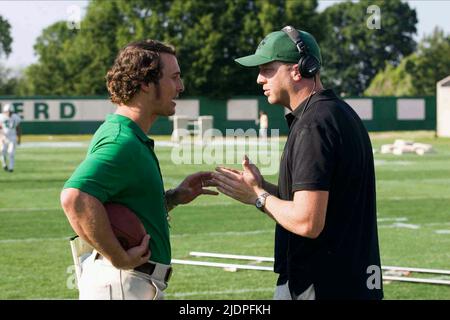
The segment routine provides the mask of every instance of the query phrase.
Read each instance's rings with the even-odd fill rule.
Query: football
[[[113,231],[119,241],[124,249],[127,250],[133,247],[140,245],[143,238],[147,233],[142,223],[135,213],[125,206],[121,204],[115,203],[105,203],[104,206],[109,218],[111,225]]]

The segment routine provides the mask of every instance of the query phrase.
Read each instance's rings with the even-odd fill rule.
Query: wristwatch
[[[165,190],[164,197],[164,202],[166,209],[167,213],[168,212],[170,208],[171,209],[175,208],[178,205],[174,203],[173,203],[170,198],[172,198],[176,192],[175,189],[170,189],[166,191]]]
[[[270,197],[270,193],[266,192],[260,195],[259,195],[255,202],[255,204],[256,208],[263,212],[264,212],[264,210],[266,199],[269,195]]]

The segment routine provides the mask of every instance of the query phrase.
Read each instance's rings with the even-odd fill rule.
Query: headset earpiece
[[[312,78],[317,73],[318,69],[319,63],[315,57],[313,56],[308,55],[306,56],[301,58],[299,62],[299,66],[301,69],[299,71],[302,76],[306,78]]]
[[[310,78],[314,77],[317,72],[319,71],[320,67],[320,63],[318,59],[308,53],[308,48],[302,40],[300,34],[296,29],[291,26],[286,26],[281,30],[286,33],[296,46],[300,54],[300,59],[298,63],[299,68],[299,72],[301,76],[306,78]]]

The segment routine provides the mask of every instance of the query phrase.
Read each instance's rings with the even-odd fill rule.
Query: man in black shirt
[[[359,117],[350,106],[336,96],[332,90],[324,90],[320,80],[321,53],[317,43],[312,35],[288,26],[267,36],[259,45],[254,55],[236,59],[241,65],[249,67],[259,66],[258,84],[262,86],[270,104],[278,104],[289,108],[292,112],[286,115],[289,133],[281,160],[278,187],[264,180],[257,168],[245,157],[242,171],[219,167],[214,175],[219,191],[246,204],[253,204],[276,221],[275,244],[275,271],[279,276],[274,299],[382,299],[383,295],[377,228],[374,164],[371,144],[367,131]]]

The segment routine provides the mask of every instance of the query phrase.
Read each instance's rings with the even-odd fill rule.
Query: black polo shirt
[[[279,197],[284,200],[293,200],[294,192],[304,190],[322,190],[330,192],[324,229],[317,239],[306,238],[290,232],[277,224],[275,235],[275,272],[280,274],[278,284],[284,284],[288,279],[291,292],[298,295],[314,283],[317,299],[381,299],[383,295],[382,289],[368,289],[367,282],[373,271],[368,273],[368,267],[374,265],[380,267],[380,261],[376,217],[375,174],[372,148],[369,136],[361,120],[351,107],[336,96],[332,90],[322,90],[312,96],[304,113],[305,101],[294,111],[286,116],[290,131],[281,159],[279,181]]]

